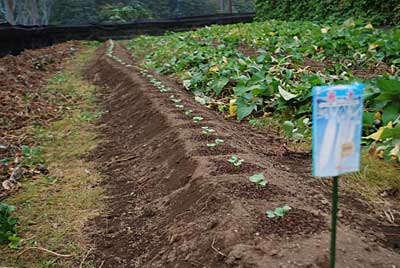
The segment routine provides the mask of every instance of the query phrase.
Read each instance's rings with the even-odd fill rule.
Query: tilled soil
[[[108,197],[105,201],[109,207],[102,216],[95,219],[90,227],[96,248],[96,262],[104,268],[152,268],[157,267],[168,268],[205,267],[216,268],[239,267],[244,268],[309,267],[326,267],[329,250],[329,187],[319,179],[308,176],[310,161],[309,156],[292,158],[273,131],[256,129],[248,126],[227,121],[220,114],[193,102],[192,97],[171,79],[159,77],[173,92],[161,93],[140,75],[136,67],[128,67],[107,58],[104,47],[98,51],[97,58],[88,69],[88,77],[104,88],[104,109],[108,111],[100,122],[104,141],[91,156],[105,176],[104,183]],[[393,268],[400,263],[400,256],[384,244],[384,237],[382,232],[372,230],[374,225],[382,224],[372,212],[352,206],[352,202],[342,200],[341,213],[351,216],[339,219],[337,267],[382,267]],[[238,150],[237,155],[254,168],[243,172],[233,172],[228,168],[221,168],[230,155],[197,155],[199,147],[206,146],[207,141],[195,137],[201,137],[201,126],[189,124],[185,118],[177,118],[176,109],[169,99],[171,94],[196,107],[196,116],[200,115],[206,119],[202,124],[212,127],[216,132],[211,139],[220,138],[225,140],[224,144]],[[271,185],[271,194],[248,193],[250,189],[242,186],[253,172],[263,172]],[[266,219],[265,212],[286,204],[294,209],[278,221]],[[117,44],[114,54],[129,64],[135,65],[126,50]],[[354,220],[358,225],[358,229],[353,226]]]

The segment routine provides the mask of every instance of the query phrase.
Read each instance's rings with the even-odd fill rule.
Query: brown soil
[[[200,148],[196,151],[195,151],[193,155],[198,156],[210,156],[227,155],[231,155],[238,152],[238,150],[226,144],[225,144],[212,148],[210,148],[205,145]]]
[[[228,161],[229,157],[225,160],[217,160],[213,161],[214,167],[215,165],[214,171],[211,172],[210,175],[215,176],[226,174],[249,174],[257,172],[260,172],[262,168],[259,166],[255,165],[251,163],[244,162],[240,167],[236,167]]]
[[[285,160],[285,150],[272,133],[225,121],[222,115],[198,104],[195,111],[206,119],[230,146],[240,149],[240,156],[257,171],[263,171],[277,194],[260,198],[251,193],[235,196],[236,190],[227,190],[226,184],[242,184],[249,174],[232,174],[210,175],[216,169],[214,156],[194,156],[200,143],[192,137],[198,134],[199,128],[181,128],[187,121],[176,118],[175,108],[160,98],[152,98],[157,89],[153,87],[133,68],[127,68],[105,56],[105,47],[98,51],[97,58],[88,69],[88,77],[104,88],[103,97],[104,109],[109,111],[101,121],[104,141],[91,156],[104,174],[104,186],[108,196],[106,201],[108,209],[89,226],[96,248],[96,263],[104,268],[155,268],[187,268],[192,267],[225,268],[325,267],[329,244],[329,214],[315,204],[322,204],[329,208],[329,201],[325,203],[330,187],[319,179],[311,177],[304,167],[311,165],[308,159]],[[353,210],[360,227],[356,229],[350,224],[352,220],[343,218],[338,227],[338,267],[366,268],[373,267],[386,267],[391,268],[400,263],[400,256],[379,239],[384,234],[380,230],[372,231],[375,216],[361,210],[346,199],[341,205],[342,210]],[[283,202],[295,208],[277,223],[264,217],[265,210],[281,206]],[[193,98],[179,88],[174,80],[166,77],[156,77],[175,90],[185,102]],[[117,45],[116,54],[130,64],[135,64],[123,48]],[[222,155],[216,159],[221,163],[228,163]]]
[[[307,211],[300,209],[293,209],[286,214],[283,218],[276,218],[270,219],[264,214],[260,216],[260,220],[259,224],[256,229],[259,234],[266,235],[274,235],[283,237],[295,235],[300,235],[313,234],[320,233],[327,229],[327,225],[326,221],[324,217],[320,215],[315,215]]]
[[[394,74],[392,69],[383,62],[377,62],[375,65],[366,67],[362,66],[351,66],[349,69],[354,75],[364,80],[370,80],[380,75],[387,73]],[[324,72],[326,67],[332,66],[336,63],[328,60],[320,61],[308,58],[304,58],[304,66],[315,72]],[[344,62],[343,65],[346,65],[346,62]]]
[[[230,184],[226,185],[226,192],[233,196],[240,198],[253,199],[271,200],[274,198],[279,198],[279,196],[294,196],[294,193],[289,192],[277,186],[269,183],[266,187],[262,188],[257,188],[253,183],[247,182],[249,183],[242,183]]]
[[[208,135],[195,134],[193,135],[192,135],[191,139],[193,140],[191,141],[206,142],[214,142],[217,137],[216,135]],[[202,127],[199,127],[199,133],[201,128]]]

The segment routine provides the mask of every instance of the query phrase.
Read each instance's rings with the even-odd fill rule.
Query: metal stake
[[[331,239],[330,260],[330,268],[335,268],[336,254],[336,238],[337,222],[338,202],[338,183],[339,177],[337,177],[339,176],[333,177],[332,200],[332,208],[331,229]]]

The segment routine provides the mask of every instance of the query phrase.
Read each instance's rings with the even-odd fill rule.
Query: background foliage
[[[349,17],[366,18],[370,19],[373,23],[388,24],[398,24],[400,21],[400,1],[396,0],[299,0],[295,1],[289,0],[257,0],[256,7],[259,19],[310,20],[314,20],[323,21],[329,19],[342,21]]]
[[[61,0],[52,0],[50,24],[54,25],[67,24],[87,24],[105,22],[128,22],[143,19],[160,19],[180,17],[206,15],[221,13],[220,4],[220,0],[71,0],[67,1]],[[236,13],[255,12],[255,0],[232,0],[233,12]],[[5,21],[4,14],[0,11],[0,23]]]
[[[265,120],[267,124],[281,122],[287,137],[296,140],[301,140],[310,136],[312,87],[320,85],[365,82],[367,87],[365,94],[365,111],[363,132],[365,144],[371,144],[371,150],[381,157],[398,161],[400,157],[400,100],[398,94],[400,87],[400,26],[387,29],[375,28],[369,21],[348,19],[343,24],[304,22],[293,22],[270,20],[248,24],[206,27],[192,32],[172,33],[159,37],[143,36],[130,41],[129,47],[136,56],[146,55],[145,60],[146,67],[163,74],[175,76],[180,79],[185,87],[205,102],[217,104],[220,111],[230,111],[230,117],[236,116],[239,121],[247,117]]]

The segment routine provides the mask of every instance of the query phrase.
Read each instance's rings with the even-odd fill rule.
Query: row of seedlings
[[[202,122],[204,118],[200,116],[193,116],[194,111],[190,109],[185,110],[185,106],[182,104],[182,100],[171,94],[169,98],[176,108],[183,111],[186,116],[192,118],[193,123],[198,124]],[[167,93],[171,91],[171,89],[167,87],[161,82],[159,81],[145,69],[141,69],[140,74],[146,78],[158,89],[160,93]],[[292,208],[287,205],[283,205],[285,206],[275,208],[274,210],[267,210],[265,213],[266,217],[277,220],[275,219],[283,218]],[[249,177],[249,181],[255,184],[257,189],[261,190],[268,186],[268,182],[265,177],[265,174],[262,172],[253,175]],[[232,155],[227,161],[232,164],[235,169],[239,170],[244,162],[244,159],[240,159],[237,155]],[[208,148],[213,149],[224,144],[224,139],[216,138],[214,142],[205,144]],[[216,134],[216,130],[213,129],[207,126],[202,126],[202,135],[207,137],[213,134]]]

